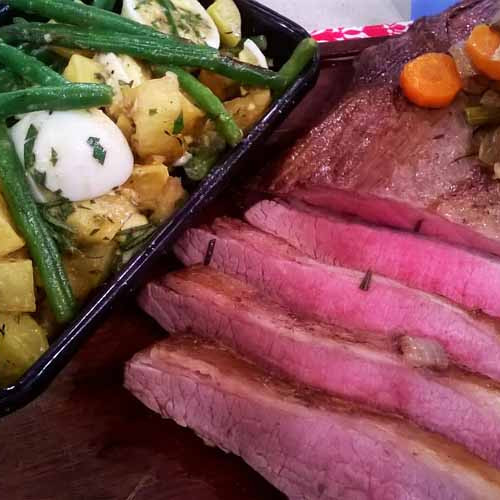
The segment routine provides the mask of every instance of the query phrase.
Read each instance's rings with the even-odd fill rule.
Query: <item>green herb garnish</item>
[[[144,246],[156,229],[156,226],[152,224],[147,224],[120,231],[116,236],[115,239],[118,243],[119,247],[117,254],[117,258],[116,267],[119,268],[128,262],[133,255]]]
[[[56,166],[56,165],[58,161],[58,155],[56,150],[52,147],[51,150],[50,163],[51,161],[52,166]]]
[[[46,172],[41,172],[35,169],[32,169],[31,174],[31,176],[35,183],[42,187],[46,188]]]
[[[34,153],[34,147],[38,134],[38,130],[32,123],[27,132],[24,145],[24,164],[26,171],[30,172],[34,167],[36,161],[36,157]]]
[[[48,226],[54,239],[59,247],[62,251],[75,251],[76,249],[73,240],[74,231],[67,223],[67,218],[75,211],[73,204],[66,198],[58,195],[57,199],[51,202],[39,204],[40,212]]]
[[[175,118],[173,129],[173,134],[176,135],[180,133],[181,133],[184,128],[184,123],[183,114],[182,111],[176,119]]]
[[[96,137],[89,137],[87,140],[87,144],[93,148],[93,158],[94,158],[102,165],[104,164],[106,156],[107,153],[100,143],[100,139]]]

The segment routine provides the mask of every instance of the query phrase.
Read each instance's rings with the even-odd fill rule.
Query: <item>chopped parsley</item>
[[[115,264],[118,269],[129,261],[132,256],[141,248],[145,245],[156,229],[156,226],[152,224],[147,224],[120,231],[116,237],[119,247]]]
[[[35,183],[39,185],[39,186],[46,187],[46,172],[41,172],[35,169],[32,169],[31,174],[31,176]]]
[[[93,148],[93,158],[94,158],[102,165],[104,164],[106,156],[106,151],[100,143],[100,139],[96,137],[89,137],[87,140],[87,144]]]
[[[157,114],[158,112],[159,111],[155,108],[152,108],[148,110],[148,112],[149,116],[153,116]]]
[[[59,248],[63,251],[75,251],[75,246],[73,243],[74,230],[67,224],[67,218],[75,211],[73,204],[65,197],[58,195],[58,197],[55,201],[39,204],[41,214],[46,222],[51,233]]]
[[[173,134],[176,135],[180,133],[181,133],[184,128],[183,112],[182,114],[182,111],[176,119],[175,119],[173,127]]]
[[[51,148],[51,152],[50,161],[52,165],[53,166],[55,167],[58,161],[58,154],[56,150],[52,147]]]
[[[32,123],[27,132],[24,144],[24,164],[25,168],[29,173],[33,169],[36,161],[36,157],[34,151],[34,147],[36,140],[38,136],[38,130]]]

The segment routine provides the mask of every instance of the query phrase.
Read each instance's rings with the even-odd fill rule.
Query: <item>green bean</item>
[[[145,36],[98,31],[61,24],[52,24],[30,23],[18,25],[9,25],[0,28],[0,38],[9,43],[31,42],[42,45],[47,43],[70,48],[84,49],[103,52],[112,52],[125,54],[154,63],[204,68],[223,75],[234,80],[249,85],[264,86],[280,91],[284,89],[286,79],[278,73],[252,65],[245,64],[230,58],[222,56],[217,52],[200,52],[201,46],[186,44],[165,44],[163,40]]]
[[[298,44],[289,60],[283,65],[279,72],[279,73],[285,80],[284,89],[288,88],[296,79],[317,53],[318,49],[318,44],[313,38],[305,38]]]
[[[0,92],[8,92],[21,89],[27,86],[23,80],[17,75],[10,70],[5,68],[0,68]]]
[[[99,29],[113,33],[127,33],[135,35],[147,35],[159,38],[177,45],[181,44],[186,45],[185,43],[175,38],[160,32],[149,26],[141,24],[121,16],[115,13],[93,6],[86,5],[82,3],[63,0],[4,0],[4,3],[19,10],[30,13],[39,15],[46,18],[55,20],[60,23],[74,24]],[[215,50],[208,47],[201,47],[205,53]]]
[[[50,86],[64,85],[68,82],[60,75],[34,57],[32,57],[17,49],[6,44],[0,40],[0,62],[9,69],[30,82],[36,84]]]
[[[209,117],[215,121],[218,131],[231,146],[238,144],[243,139],[243,133],[233,119],[217,96],[197,79],[189,73],[181,68],[174,66],[162,66],[160,67],[155,67],[155,73],[165,74],[166,71],[170,71],[176,74],[181,87]]]
[[[0,117],[4,118],[29,112],[44,110],[61,110],[84,109],[95,107],[108,105],[111,103],[113,94],[110,86],[98,84],[68,84],[63,87],[59,86],[47,87],[33,87],[26,89],[9,92],[0,93]]]
[[[108,11],[112,11],[113,10],[116,3],[116,0],[93,0],[93,6],[97,8],[103,9]]]
[[[52,49],[47,46],[38,46],[28,43],[22,43],[15,46],[20,50],[30,56],[34,57],[48,66],[58,73],[62,73],[68,62],[65,58],[55,53]]]
[[[40,215],[38,208],[32,196],[25,173],[9,137],[6,125],[3,121],[0,125],[0,182],[4,196],[17,227],[22,234],[42,279],[49,302],[58,322],[64,323],[72,319],[76,310],[76,305],[68,278],[65,272],[58,249],[45,222]]]

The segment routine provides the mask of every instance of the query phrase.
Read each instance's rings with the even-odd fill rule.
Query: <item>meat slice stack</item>
[[[174,249],[186,268],[151,282],[141,293],[139,303],[172,337],[138,354],[127,364],[125,385],[151,409],[197,432],[205,441],[242,458],[292,499],[392,500],[407,499],[500,499],[500,259],[492,254],[500,254],[500,186],[467,154],[472,132],[463,119],[463,105],[457,101],[449,110],[422,110],[408,104],[397,90],[397,76],[403,63],[424,51],[446,51],[452,43],[465,38],[472,25],[488,20],[498,7],[493,0],[467,0],[438,17],[417,22],[407,35],[378,46],[362,56],[354,88],[322,124],[301,140],[260,186],[280,198],[261,201],[248,210],[243,221],[221,217],[209,225],[187,231]]]
[[[239,455],[291,498],[486,498],[500,494],[496,468],[500,468],[500,367],[500,338],[494,318],[465,308],[470,303],[491,303],[479,281],[455,290],[448,280],[467,265],[494,277],[498,263],[492,258],[415,234],[396,232],[304,206],[266,200],[254,205],[246,214],[247,222],[221,217],[208,226],[188,230],[176,246],[176,254],[188,267],[149,284],[140,295],[140,305],[174,337],[138,355],[127,365],[126,386],[150,408],[195,430],[205,440]],[[408,264],[428,253],[424,278],[414,269],[406,272]],[[448,251],[452,257],[448,274],[432,265],[433,259],[444,261]],[[463,306],[431,292],[446,292]],[[408,343],[425,354],[406,351]],[[351,235],[360,245],[347,246]],[[476,491],[466,485],[479,479]],[[490,291],[499,296],[492,277]],[[386,241],[390,252],[384,254],[382,241]],[[460,466],[460,483],[454,472]],[[363,449],[368,442],[375,449]]]
[[[140,299],[141,306],[168,332],[194,333],[202,337],[219,343],[279,375],[283,375],[309,386],[383,411],[401,414],[428,429],[439,432],[453,440],[464,444],[472,451],[500,467],[500,396],[484,382],[446,374],[438,376],[414,369],[389,345],[369,338],[360,332],[352,333],[335,326],[329,326],[299,319],[287,312],[283,307],[264,298],[259,291],[240,281],[206,267],[192,267],[166,276],[162,281],[148,285]]]

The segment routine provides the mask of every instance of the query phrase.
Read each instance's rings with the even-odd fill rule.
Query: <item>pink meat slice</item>
[[[357,219],[331,213],[302,204],[265,200],[258,203],[246,212],[246,220],[255,227],[281,238],[310,257],[331,265],[339,265],[364,271],[369,270],[424,291],[441,295],[471,310],[480,310],[492,316],[500,317],[500,260],[495,257],[472,251],[464,247],[451,245],[441,241],[412,233],[367,224]]]
[[[136,355],[126,366],[125,385],[137,398],[154,411],[192,429],[206,442],[238,455],[291,499],[354,500],[366,499],[389,500],[406,498],[416,500],[492,500],[500,497],[500,487],[497,472],[459,447],[400,421],[369,414],[316,394],[300,391],[273,379],[227,351],[188,339],[181,339],[176,342],[166,341]]]
[[[465,121],[464,112],[468,100],[462,95],[452,106],[438,110],[421,109],[412,104],[402,95],[399,85],[399,75],[402,67],[409,60],[425,52],[446,52],[454,42],[466,39],[475,24],[490,21],[498,9],[496,0],[470,0],[458,4],[438,17],[418,21],[407,34],[367,49],[357,63],[358,71],[351,90],[320,124],[305,135],[271,168],[265,168],[269,178],[262,188],[272,192],[295,197],[316,206],[357,215],[369,221],[411,230],[418,228],[421,233],[500,255],[500,183],[492,178],[492,173],[481,166],[477,156],[471,155],[473,129]]]
[[[471,314],[443,299],[408,287],[383,277],[366,275],[361,272],[317,262],[288,245],[282,240],[255,229],[247,224],[233,219],[224,218],[216,220],[210,228],[192,229],[187,231],[175,247],[176,255],[187,265],[199,264],[209,259],[210,266],[223,272],[237,276],[272,296],[298,314],[349,329],[375,332],[385,337],[396,339],[403,335],[430,338],[439,342],[455,363],[469,370],[500,380],[500,339],[495,323],[477,314]],[[213,250],[211,258],[206,260],[209,248]]]
[[[439,433],[466,446],[469,450],[500,468],[500,393],[483,382],[476,383],[469,377],[451,377],[414,369],[406,364],[401,357],[386,350],[354,343],[352,334],[341,329],[297,319],[276,303],[264,299],[258,290],[240,281],[206,267],[194,267],[167,275],[159,281],[148,284],[139,297],[140,306],[167,331],[173,334],[191,333],[219,342],[256,363],[306,385],[389,412],[402,414],[425,428]]]

